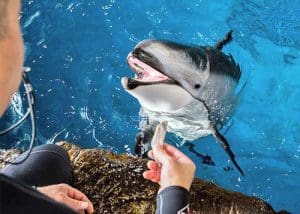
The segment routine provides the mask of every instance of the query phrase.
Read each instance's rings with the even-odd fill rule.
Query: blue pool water
[[[180,148],[197,163],[197,177],[211,181],[225,188],[262,198],[271,204],[276,210],[286,209],[294,213],[300,213],[300,104],[298,100],[300,96],[300,1],[247,0],[224,0],[215,2],[206,0],[139,1],[127,0],[71,0],[67,1],[59,0],[25,0],[21,20],[26,48],[26,65],[32,68],[30,76],[36,95],[37,138],[39,144],[50,143],[65,139],[83,147],[96,147],[108,149],[120,153],[133,153],[135,135],[138,130],[138,102],[122,89],[120,77],[133,75],[126,63],[127,55],[138,41],[147,38],[161,38],[189,44],[212,45],[230,29],[234,30],[234,41],[223,50],[232,54],[243,70],[242,82],[247,82],[242,94],[241,102],[228,127],[222,130],[236,155],[237,160],[244,170],[246,176],[242,178],[236,170],[226,172],[223,168],[231,165],[226,154],[211,136],[200,139],[195,142],[197,151],[211,155],[217,166],[203,165],[195,155],[189,152],[186,146]],[[30,138],[30,123],[26,122],[23,126],[8,135],[0,138],[0,142],[11,142],[11,144],[1,144],[2,149],[12,146],[24,147]],[[14,97],[13,103],[1,121],[0,127],[8,126],[22,116],[26,106],[22,88],[20,93]],[[171,135],[168,140],[176,144],[178,140]]]

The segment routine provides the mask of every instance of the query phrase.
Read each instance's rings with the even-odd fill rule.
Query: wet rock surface
[[[75,176],[74,186],[84,192],[94,204],[94,206],[96,213],[153,213],[155,209],[155,199],[158,186],[151,183],[142,178],[142,174],[146,167],[146,161],[138,158],[134,158],[127,155],[117,155],[111,152],[97,149],[81,149],[67,143],[60,143],[69,153],[74,170],[74,178]]]
[[[10,162],[14,160],[21,152],[20,150],[14,149],[6,150],[0,149],[0,169],[4,168],[6,165],[5,161],[9,161]]]
[[[158,185],[143,179],[142,174],[146,167],[147,160],[129,156],[124,154],[118,155],[108,151],[97,149],[82,149],[66,142],[57,143],[68,151],[73,166],[74,176],[74,186],[86,194],[94,204],[95,213],[154,213],[156,205],[156,193],[158,189]],[[226,190],[208,182],[199,179],[195,179],[192,185],[191,192],[191,213],[203,214],[218,213],[227,214],[240,213],[271,214],[276,213],[269,204],[260,199],[254,197],[250,197],[240,193]],[[0,151],[0,159],[11,159],[21,152],[17,150]],[[0,168],[3,168],[5,164],[0,162]],[[288,212],[282,211],[277,213],[283,214]]]

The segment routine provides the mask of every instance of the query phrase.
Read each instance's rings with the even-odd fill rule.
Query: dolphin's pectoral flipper
[[[234,154],[230,148],[230,146],[228,142],[225,138],[225,137],[221,135],[215,127],[211,125],[210,128],[212,132],[212,133],[216,139],[220,142],[222,146],[230,158],[233,163],[242,175],[244,176],[243,170],[242,170],[238,164],[235,159],[235,155]]]
[[[216,49],[221,50],[222,50],[223,46],[224,46],[229,43],[232,39],[232,32],[234,31],[230,30],[226,35],[225,38],[219,41],[218,42],[215,46]]]

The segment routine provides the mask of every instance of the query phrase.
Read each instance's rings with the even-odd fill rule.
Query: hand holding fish
[[[162,138],[158,139],[155,136],[158,134],[159,137],[165,137],[164,130],[166,130],[166,124],[162,123],[157,127],[152,144],[152,150],[149,151],[148,155],[152,160],[149,161],[147,165],[149,170],[145,171],[143,174],[144,178],[156,183],[160,184],[160,191],[170,186],[179,186],[183,187],[188,190],[189,190],[195,174],[196,167],[192,160],[191,160],[184,154],[180,151],[174,147],[170,145],[165,143],[161,143]]]

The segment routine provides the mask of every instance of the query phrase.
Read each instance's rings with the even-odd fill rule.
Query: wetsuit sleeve
[[[29,186],[19,183],[4,175],[0,173],[0,214],[14,214],[35,213],[52,214],[56,213],[71,214],[75,214],[76,212],[70,208],[66,206],[51,199],[37,191],[33,188]]]
[[[189,212],[189,205],[190,195],[189,191],[182,187],[178,186],[170,186],[160,192],[157,196],[157,203],[156,214],[188,214]]]

